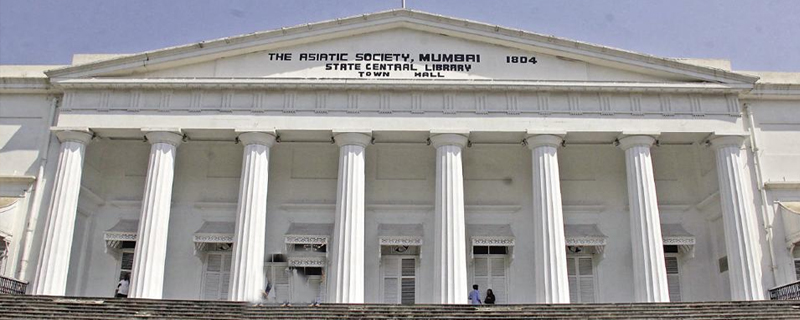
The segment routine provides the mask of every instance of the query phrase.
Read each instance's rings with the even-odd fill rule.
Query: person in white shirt
[[[119,282],[115,293],[115,297],[120,298],[127,298],[129,292],[130,280],[130,275],[126,273],[122,280]]]

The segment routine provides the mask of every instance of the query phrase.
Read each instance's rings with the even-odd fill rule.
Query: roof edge
[[[464,19],[448,17],[421,11],[406,9],[395,9],[385,11],[287,27],[222,38],[142,52],[123,57],[109,59],[45,71],[48,77],[67,77],[71,75],[90,76],[92,70],[117,66],[121,69],[146,66],[148,61],[184,53],[209,51],[233,44],[243,44],[267,38],[301,34],[327,27],[355,25],[368,20],[373,21],[401,17],[465,28],[477,32],[491,32],[514,38],[530,40],[544,44],[555,45],[560,48],[569,49],[615,57],[648,64],[653,64],[676,70],[705,75],[715,79],[725,79],[734,82],[755,84],[759,77],[716,68],[682,62],[676,59],[666,58],[574,40],[541,34]]]

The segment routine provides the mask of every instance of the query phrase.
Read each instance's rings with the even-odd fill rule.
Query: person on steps
[[[468,297],[469,299],[470,304],[475,305],[480,305],[481,303],[480,297],[480,293],[478,289],[480,287],[476,284],[473,285],[473,290],[470,292]]]
[[[130,280],[130,275],[126,273],[123,278],[124,279],[121,279],[115,291],[115,297],[118,298],[127,298],[129,292]]]
[[[495,303],[495,296],[493,293],[492,289],[487,289],[486,298],[485,296],[484,302],[485,304],[489,304],[494,305]]]

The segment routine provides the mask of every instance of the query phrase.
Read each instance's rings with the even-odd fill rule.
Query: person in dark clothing
[[[495,304],[495,296],[493,293],[492,289],[488,289],[484,300],[484,304]]]

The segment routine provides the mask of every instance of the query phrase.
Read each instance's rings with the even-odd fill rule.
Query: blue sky
[[[665,57],[725,58],[731,60],[735,70],[793,71],[800,72],[800,0],[674,0],[666,1],[644,0],[579,0],[545,1],[523,0],[407,0],[407,6],[412,9],[515,28]],[[0,0],[0,64],[69,64],[73,53],[132,53],[229,36],[397,8],[402,0],[267,0],[233,1],[181,0],[158,1],[152,0],[123,1],[107,0]]]

